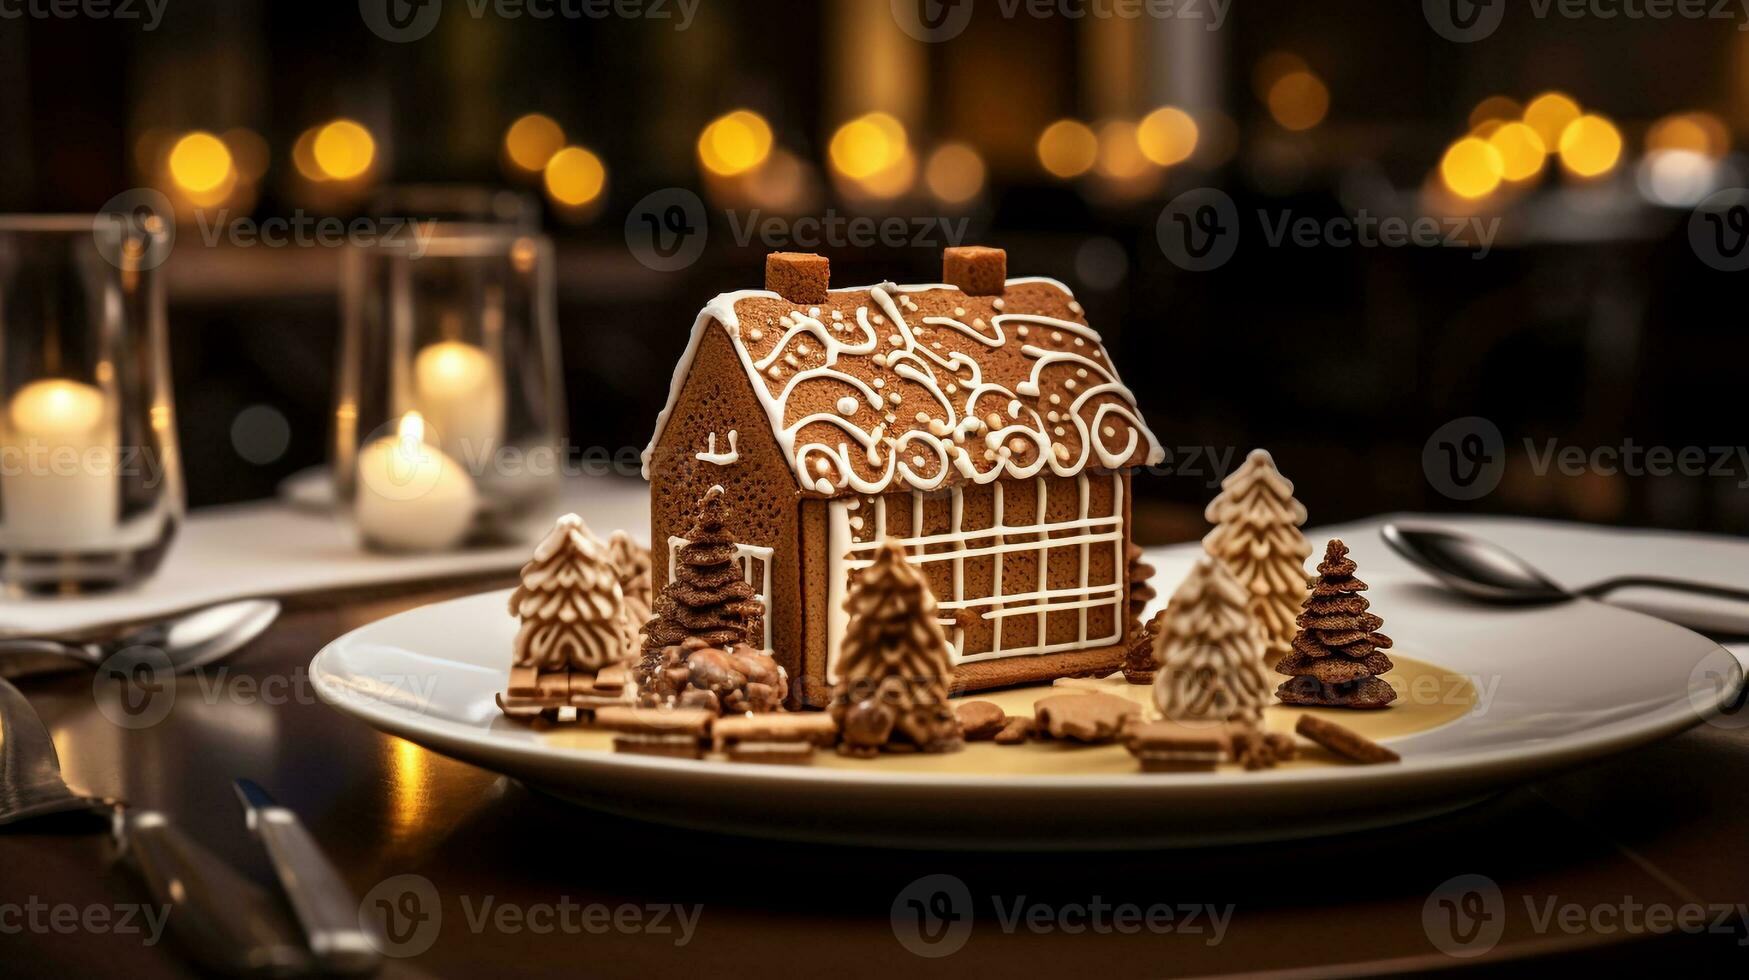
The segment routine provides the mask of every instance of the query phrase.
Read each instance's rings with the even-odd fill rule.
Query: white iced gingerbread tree
[[[606,545],[593,535],[577,514],[563,515],[521,571],[521,584],[510,597],[510,612],[522,621],[514,646],[515,665],[549,671],[572,670],[591,674],[627,659],[632,651],[619,575]]]
[[[1308,519],[1305,507],[1293,497],[1294,486],[1278,471],[1270,454],[1262,449],[1252,451],[1241,467],[1222,481],[1222,491],[1206,507],[1205,518],[1216,526],[1202,540],[1206,552],[1223,563],[1249,595],[1247,607],[1262,629],[1269,659],[1278,659],[1291,649],[1296,617],[1309,591],[1305,563],[1313,548],[1298,528]]]
[[[1156,707],[1168,719],[1184,722],[1224,723],[1231,721],[1257,726],[1270,699],[1270,681],[1264,662],[1264,641],[1258,625],[1247,609],[1247,593],[1219,561],[1200,557],[1171,599],[1167,608],[1156,620],[1155,660],[1159,665],[1153,693]]]

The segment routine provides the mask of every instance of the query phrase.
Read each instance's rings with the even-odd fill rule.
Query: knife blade
[[[378,964],[378,945],[360,923],[358,902],[321,848],[293,811],[277,802],[264,788],[250,779],[237,779],[234,786],[244,808],[246,824],[261,843],[303,929],[310,950],[326,972],[357,974],[374,971]]]

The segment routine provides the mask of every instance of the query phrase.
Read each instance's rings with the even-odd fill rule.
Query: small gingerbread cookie
[[[1400,756],[1393,751],[1341,725],[1310,715],[1301,715],[1296,724],[1296,733],[1342,757],[1363,764],[1376,764],[1400,761]]]

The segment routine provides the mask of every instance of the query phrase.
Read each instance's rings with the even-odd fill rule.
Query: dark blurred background
[[[954,37],[927,44],[906,34],[890,0],[517,5],[291,0],[161,0],[161,22],[137,0],[139,19],[0,15],[0,212],[91,212],[130,188],[157,187],[177,202],[179,239],[169,272],[176,395],[192,505],[258,498],[326,455],[339,311],[340,248],[209,245],[207,228],[238,218],[356,216],[387,188],[437,182],[525,192],[558,249],[561,334],[573,443],[642,447],[698,308],[718,291],[759,286],[765,242],[735,235],[752,216],[966,218],[966,241],[1007,247],[1011,274],[1056,276],[1075,289],[1168,447],[1271,448],[1319,523],[1390,510],[1472,510],[1749,532],[1745,463],[1723,476],[1539,473],[1524,445],[1728,447],[1744,442],[1737,396],[1748,350],[1740,278],[1715,268],[1689,236],[1697,203],[1742,181],[1736,146],[1749,122],[1749,37],[1743,20],[1536,15],[1515,3],[1485,39],[1450,41],[1423,4],[1398,0],[1325,4],[1179,0],[1168,17],[1096,0],[1036,4],[975,0],[918,9],[971,17]],[[708,206],[708,235],[700,259],[680,271],[653,271],[628,248],[628,216],[646,196],[672,187],[695,191]],[[1465,416],[1485,417],[1503,433],[1507,465],[1498,489],[1474,502],[1444,496],[1422,470],[1436,429]],[[1180,268],[1161,246],[1156,228],[1169,201],[1210,186],[1234,200],[1242,229],[1233,259],[1208,272]],[[1307,245],[1269,242],[1265,223],[1423,217],[1493,230],[1491,245],[1343,246],[1324,233]],[[824,243],[836,284],[938,280],[942,231],[924,245]],[[1158,505],[1153,539],[1196,533],[1212,469],[1137,484]],[[369,26],[371,3],[415,17],[443,7],[428,35],[397,44]]]

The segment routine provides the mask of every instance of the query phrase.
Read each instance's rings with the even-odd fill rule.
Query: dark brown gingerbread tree
[[[1397,697],[1394,689],[1378,676],[1394,667],[1384,650],[1393,646],[1390,638],[1376,631],[1384,624],[1382,618],[1368,611],[1370,604],[1362,594],[1369,586],[1355,576],[1357,567],[1341,539],[1330,540],[1324,559],[1317,568],[1319,574],[1296,622],[1299,628],[1292,640],[1292,650],[1277,663],[1275,670],[1291,677],[1277,689],[1277,697],[1286,704],[1363,709],[1382,709]]]
[[[1150,582],[1156,570],[1143,560],[1143,550],[1132,543],[1127,548],[1129,590],[1128,601],[1129,633],[1131,644],[1122,667],[1123,676],[1132,684],[1149,684],[1153,682],[1157,665],[1153,658],[1155,642],[1154,624],[1143,622],[1142,618],[1146,605],[1158,595]]]
[[[714,485],[699,501],[695,521],[677,555],[674,579],[665,585],[655,600],[653,616],[643,629],[645,655],[658,654],[665,648],[696,639],[706,646],[724,648],[751,641],[760,634],[762,610],[752,586],[745,580],[735,545],[723,526],[723,487]]]
[[[829,710],[842,732],[841,753],[869,757],[890,746],[926,752],[952,751],[963,744],[959,722],[948,701],[952,677],[949,641],[938,620],[937,604],[927,584],[896,544],[889,541],[880,546],[871,565],[858,576],[844,604],[850,616],[838,663],[838,676]]]

